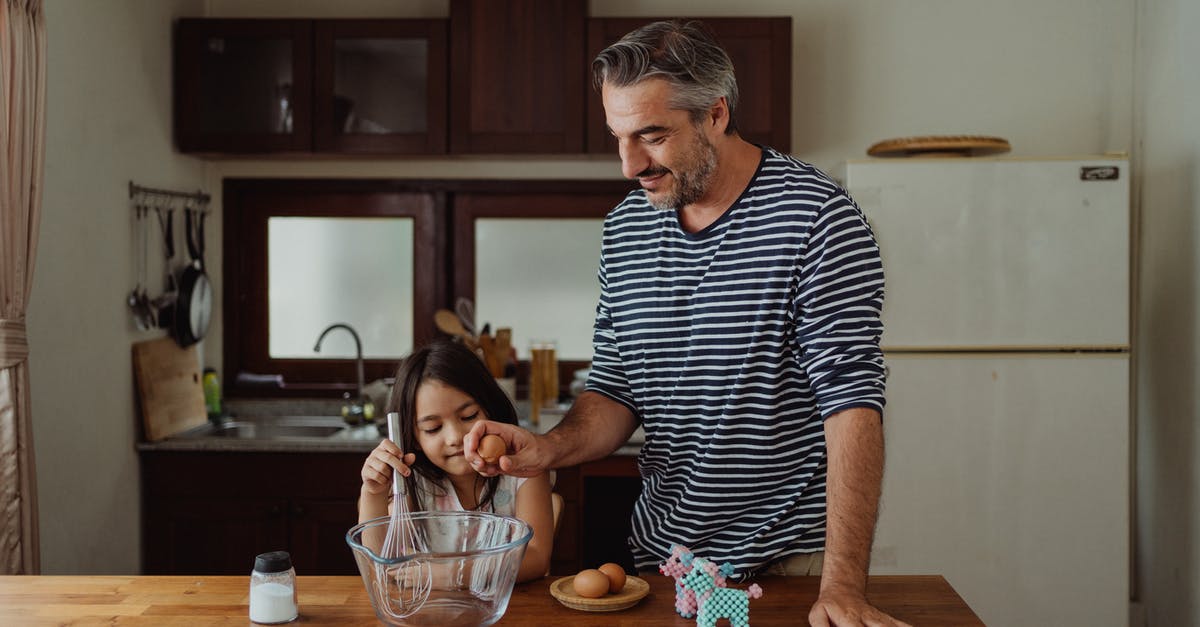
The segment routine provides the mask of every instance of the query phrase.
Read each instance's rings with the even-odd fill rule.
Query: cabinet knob
[[[302,506],[297,505],[293,509],[293,516],[298,517],[302,517],[306,515],[306,509]]]
[[[272,518],[280,516],[282,513],[282,508],[278,505],[273,505],[268,508],[267,515]]]

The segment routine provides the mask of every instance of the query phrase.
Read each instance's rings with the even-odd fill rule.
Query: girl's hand
[[[414,453],[404,454],[397,444],[388,439],[384,439],[371,453],[364,463],[361,472],[364,492],[374,495],[383,494],[391,491],[391,487],[394,470],[404,477],[408,477],[412,471],[410,466],[415,463],[416,457]]]

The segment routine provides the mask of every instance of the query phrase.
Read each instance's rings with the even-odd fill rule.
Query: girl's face
[[[474,421],[487,419],[487,415],[474,399],[460,390],[437,380],[426,380],[418,387],[415,401],[416,429],[416,440],[430,461],[451,476],[475,476],[475,472],[466,461],[463,454],[463,437]]]

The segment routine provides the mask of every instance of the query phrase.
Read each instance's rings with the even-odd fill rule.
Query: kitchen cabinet
[[[269,453],[197,451],[142,451],[141,456],[143,495],[143,571],[147,574],[248,574],[257,554],[273,550],[289,550],[298,573],[311,574],[357,574],[357,567],[343,536],[357,521],[356,501],[361,483],[359,474],[364,456],[361,452]]]
[[[450,0],[451,55],[450,151],[454,153],[582,153],[584,148],[583,123],[587,67],[584,52],[585,0]]]
[[[641,481],[635,455],[614,455],[603,459],[557,470],[554,490],[564,498],[563,513],[557,529],[551,565],[551,574],[571,575],[585,568],[594,568],[606,562],[615,562],[625,567],[628,572],[636,572],[626,540],[631,532],[631,517],[633,506],[641,492]]]
[[[296,153],[429,154],[446,152],[447,30],[445,19],[356,19],[185,19],[178,21],[175,44],[175,131],[178,148],[185,153]]]
[[[265,20],[183,19],[176,24],[174,47],[174,122],[177,147],[184,152],[284,152],[308,150],[311,145],[311,85],[312,23],[308,20],[276,19]]]
[[[734,66],[739,90],[739,102],[735,111],[735,119],[741,136],[749,141],[770,146],[786,153],[791,151],[791,17],[750,17],[746,18],[699,18],[728,53]],[[636,28],[659,19],[688,19],[684,18],[590,18],[588,22],[587,42],[588,76],[589,85],[586,104],[587,126],[586,150],[590,153],[616,154],[616,141],[607,130],[601,95],[590,87],[590,62],[602,50]]]

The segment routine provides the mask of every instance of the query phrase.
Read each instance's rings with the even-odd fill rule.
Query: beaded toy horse
[[[683,586],[682,581],[684,576],[691,571],[694,556],[688,548],[678,545],[671,545],[672,554],[670,558],[659,566],[659,572],[674,579],[676,592],[675,607],[678,614],[685,618],[695,618],[698,607],[695,593],[690,589]],[[722,588],[726,586],[726,578],[732,574],[733,568],[731,564],[723,564],[717,571],[714,581],[716,586]]]
[[[720,576],[718,566],[703,558],[696,557],[691,560],[691,569],[683,578],[681,582],[684,587],[694,592],[697,605],[697,627],[714,627],[719,619],[727,617],[733,627],[749,627],[749,599],[762,597],[762,588],[754,583],[746,590],[718,587],[716,579]]]

